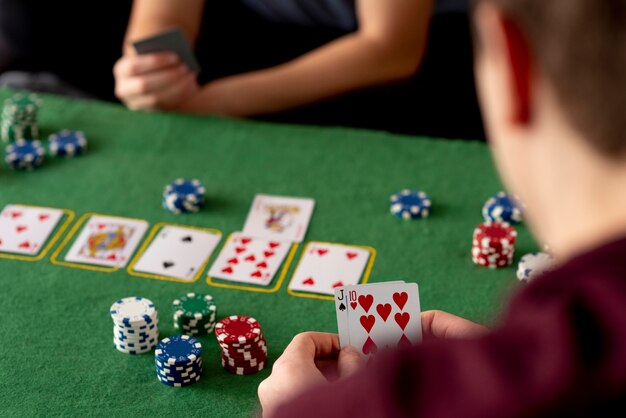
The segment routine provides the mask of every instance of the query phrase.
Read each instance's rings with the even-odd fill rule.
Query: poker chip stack
[[[241,375],[246,375],[256,373],[263,369],[267,361],[267,346],[260,325],[257,320],[251,317],[242,315],[235,315],[220,320],[216,325],[215,330],[215,334],[222,350],[222,365],[224,369],[234,374]]]
[[[205,335],[214,331],[216,320],[217,308],[212,296],[207,294],[188,293],[173,301],[173,314],[174,326],[181,334],[190,335]]]
[[[52,156],[71,157],[83,154],[87,149],[87,140],[81,131],[63,130],[49,136],[48,141],[48,145],[49,151]]]
[[[158,320],[157,311],[154,304],[150,300],[140,297],[128,297],[117,301],[111,306],[110,313],[114,323],[113,331],[114,333],[114,345],[117,350],[129,354],[142,354],[151,351],[156,345],[158,341]]]
[[[202,344],[194,338],[186,335],[181,336],[174,336],[161,340],[158,344],[155,351],[155,363],[157,378],[164,384],[175,387],[180,387],[192,385],[200,380],[202,373]]]
[[[431,205],[431,201],[427,194],[422,191],[414,191],[406,189],[400,192],[395,194],[390,197],[390,212],[398,218],[406,220],[425,218],[429,216]]]
[[[30,94],[18,93],[5,100],[0,123],[0,134],[4,143],[9,143],[25,139],[37,139],[39,135],[37,121],[37,117],[39,109],[42,103],[36,94]]]
[[[44,160],[45,150],[39,140],[29,140],[19,139],[5,148],[5,161],[10,168],[16,170],[28,170],[30,171],[42,165]]]
[[[163,207],[175,214],[186,213],[193,213],[198,212],[205,202],[205,189],[198,179],[178,179],[165,187],[163,195]]]
[[[473,234],[472,251],[472,259],[474,263],[480,266],[492,268],[501,268],[509,266],[513,261],[517,233],[513,227],[507,223],[488,221],[476,227]]]
[[[520,204],[515,197],[509,195],[503,192],[500,192],[487,200],[482,209],[482,214],[485,221],[505,222],[511,224],[520,224],[523,220],[523,213]]]
[[[521,282],[528,282],[554,268],[556,264],[555,258],[550,254],[542,252],[525,254],[520,260],[518,264],[517,277]]]

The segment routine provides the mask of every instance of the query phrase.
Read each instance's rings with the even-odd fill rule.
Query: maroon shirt
[[[515,296],[501,326],[482,338],[470,340],[444,340],[428,341],[409,351],[393,353],[374,362],[365,370],[345,380],[314,389],[279,410],[276,417],[295,418],[316,417],[436,417],[485,418],[494,417],[626,416],[626,238],[576,257],[558,269],[530,283]]]

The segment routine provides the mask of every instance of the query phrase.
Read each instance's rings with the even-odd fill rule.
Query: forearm
[[[368,86],[391,82],[409,76],[417,69],[423,53],[423,45],[407,55],[405,51],[391,48],[376,39],[357,33],[345,36],[286,64],[268,69],[234,76],[215,81],[209,84],[191,101],[186,106],[184,110],[196,113],[216,113],[239,117],[245,117],[282,111],[340,95]]]
[[[184,0],[184,9],[178,0],[134,0],[133,6],[125,38],[124,49],[126,52],[132,47],[130,43],[135,40],[152,35],[166,29],[177,26],[181,28],[191,43],[196,41],[200,28],[202,11],[205,0]]]

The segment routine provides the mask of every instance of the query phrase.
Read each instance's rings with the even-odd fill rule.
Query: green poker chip
[[[173,317],[174,326],[181,334],[192,335],[203,335],[212,332],[216,324],[217,307],[212,296],[207,294],[192,293],[188,293],[172,301]]]

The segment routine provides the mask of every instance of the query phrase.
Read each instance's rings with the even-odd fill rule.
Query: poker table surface
[[[38,121],[44,138],[61,129],[83,130],[89,141],[88,154],[72,159],[47,159],[42,167],[32,172],[15,172],[0,166],[0,205],[15,203],[70,209],[78,216],[90,212],[144,219],[152,225],[162,222],[219,229],[224,235],[241,230],[255,194],[260,193],[314,198],[317,204],[305,239],[371,246],[377,250],[369,282],[400,280],[418,283],[422,310],[442,309],[488,325],[495,319],[516,287],[515,266],[495,271],[473,265],[470,254],[473,228],[482,221],[481,208],[486,199],[502,189],[486,143],[403,136],[344,128],[295,126],[155,112],[132,112],[119,105],[44,95]],[[0,416],[165,416],[244,417],[258,413],[257,385],[270,373],[271,365],[296,333],[309,330],[336,332],[335,307],[333,301],[292,296],[286,288],[302,250],[300,245],[284,282],[276,292],[266,293],[210,286],[203,277],[190,284],[130,276],[124,269],[109,273],[52,265],[49,254],[39,262],[0,259],[1,285],[0,300]],[[159,313],[161,338],[174,334],[171,304],[176,297],[191,291],[213,294],[218,307],[218,318],[238,313],[258,318],[269,345],[269,367],[255,375],[237,376],[222,370],[219,347],[213,335],[201,337],[204,374],[201,380],[190,387],[172,388],[156,379],[153,354],[129,355],[117,351],[112,344],[111,303],[125,296],[142,296],[154,301]],[[164,210],[161,201],[164,185],[179,177],[199,178],[207,189],[207,205],[197,214],[175,215]],[[405,222],[389,214],[389,195],[406,188],[427,191],[433,202],[430,218]],[[538,249],[524,225],[518,227],[517,256]],[[0,101],[13,93],[0,89]]]

